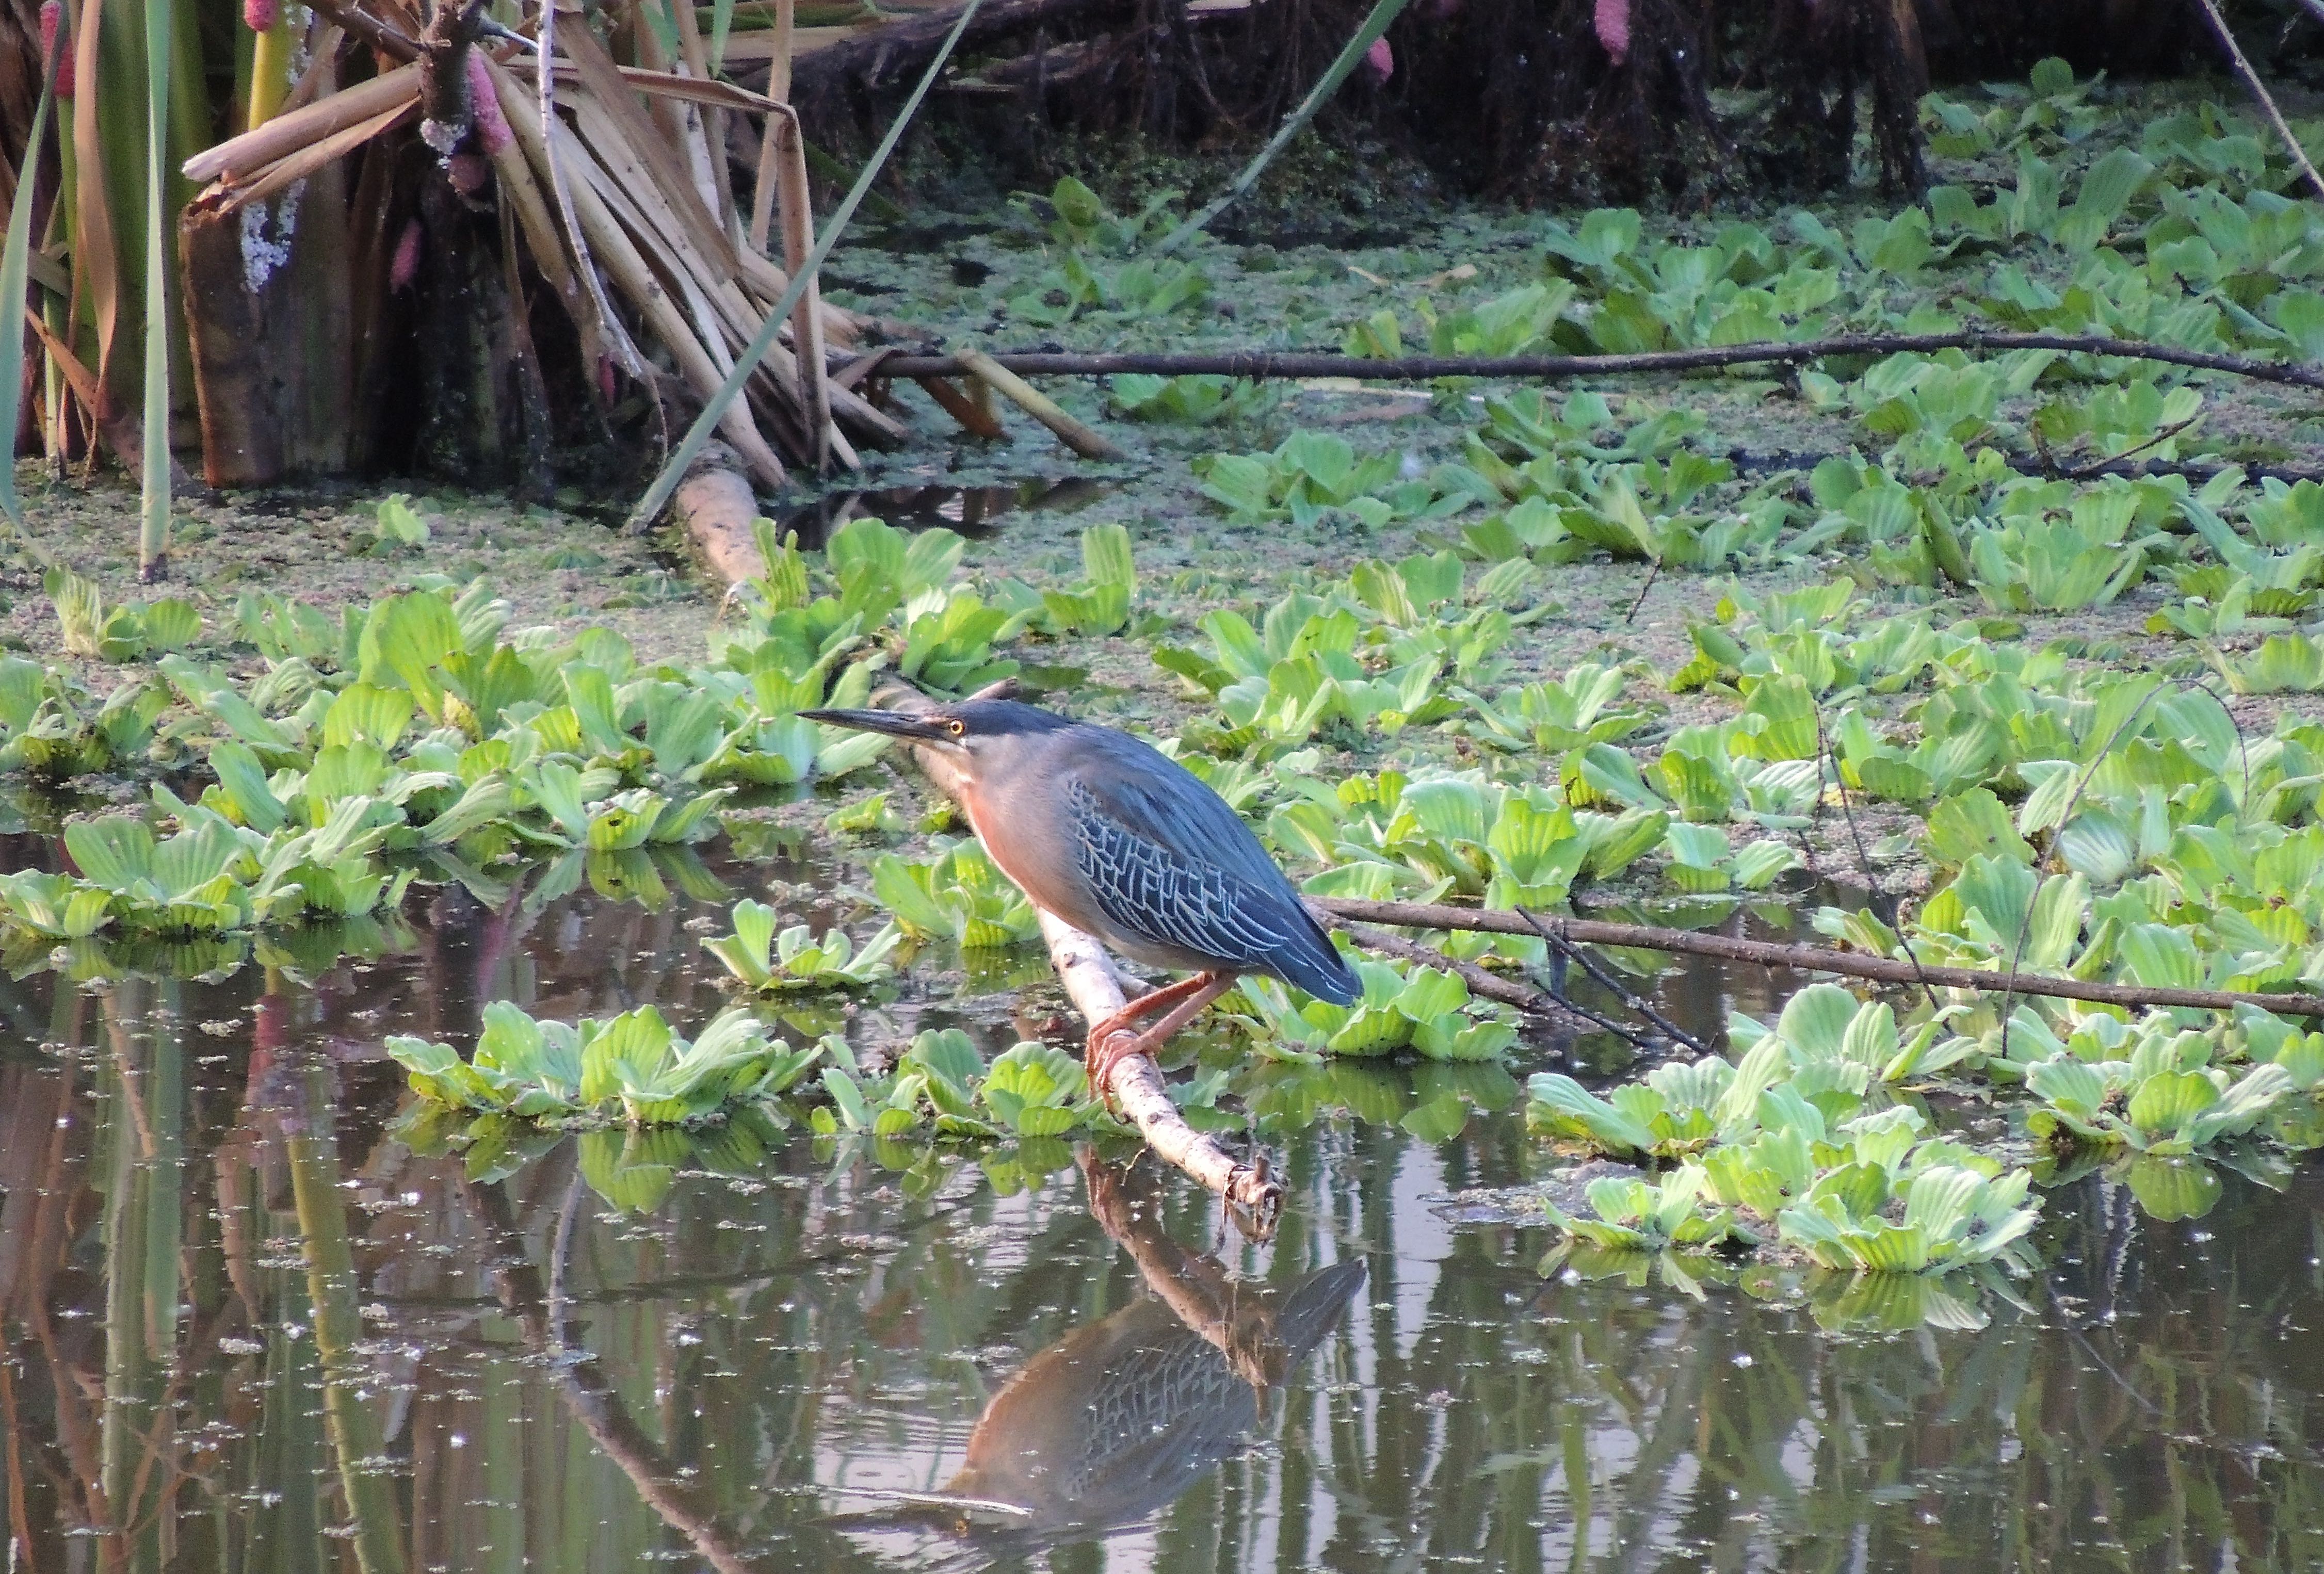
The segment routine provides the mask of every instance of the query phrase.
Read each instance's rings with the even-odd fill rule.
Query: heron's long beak
[[[953,740],[941,723],[906,713],[877,709],[815,709],[798,713],[802,718],[817,723],[884,734],[916,742],[947,742]]]

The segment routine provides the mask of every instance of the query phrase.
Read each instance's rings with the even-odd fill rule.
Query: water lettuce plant
[[[775,908],[747,898],[732,908],[733,932],[724,936],[706,937],[701,942],[744,989],[760,991],[859,988],[893,975],[894,968],[888,959],[902,940],[901,931],[892,921],[858,950],[845,933],[835,928],[818,936],[804,923],[777,930]]]
[[[2110,1016],[2093,1015],[2051,1056],[2024,1069],[2025,1086],[2041,1102],[2025,1116],[2027,1128],[2035,1137],[2063,1146],[2125,1146],[2161,1156],[2183,1155],[2253,1131],[2275,1106],[2295,1094],[2292,1068],[2312,1069],[2304,1040],[2282,1064],[2273,1060],[2236,1072],[2212,1062],[2221,1048],[2212,1035],[2177,1026],[2169,1014],[2157,1011],[2131,1025]]]
[[[763,1024],[738,1007],[721,1014],[691,1043],[677,1035],[654,1006],[645,1006],[613,1017],[568,1023],[534,1018],[511,1001],[488,1004],[474,1055],[466,1061],[448,1045],[401,1036],[387,1039],[387,1053],[407,1071],[413,1091],[447,1109],[530,1119],[652,1127],[704,1120],[731,1105],[769,1101],[789,1087],[826,1052],[822,1045],[800,1050],[768,1037]]]
[[[118,664],[182,649],[200,634],[202,621],[195,605],[180,598],[163,598],[145,603],[106,606],[97,584],[64,566],[51,567],[43,577],[43,588],[57,615],[61,642],[67,652]]]
[[[1224,508],[1232,521],[1250,524],[1286,519],[1304,529],[1335,511],[1374,529],[1396,520],[1458,511],[1467,500],[1459,493],[1446,498],[1427,478],[1406,476],[1398,456],[1379,454],[1360,460],[1349,443],[1336,435],[1296,431],[1273,451],[1260,454],[1214,454],[1196,465],[1204,495]]]
[[[1732,1208],[1705,1205],[1702,1197],[1708,1177],[1700,1164],[1683,1164],[1667,1173],[1657,1183],[1642,1178],[1601,1177],[1590,1183],[1585,1192],[1591,1217],[1571,1214],[1553,1204],[1544,1204],[1548,1223],[1572,1240],[1608,1253],[1709,1252],[1732,1244],[1757,1245],[1759,1238],[1743,1224]],[[1544,1265],[1544,1273],[1555,1272],[1563,1256]]]
[[[161,685],[142,678],[121,683],[101,702],[69,676],[14,655],[0,659],[0,772],[21,771],[51,782],[137,763],[152,741],[157,722],[170,704],[170,691]]]
[[[1077,584],[1038,591],[1013,581],[1000,581],[992,587],[997,603],[1022,620],[1024,626],[1054,637],[1073,634],[1104,636],[1118,634],[1128,625],[1138,581],[1129,531],[1119,524],[1100,524],[1083,530],[1080,544],[1084,579]]]
[[[2007,1260],[2038,1219],[2038,1204],[2028,1205],[2029,1172],[2020,1170],[1995,1176],[1965,1164],[1944,1163],[1892,1170],[1858,1161],[1820,1179],[1803,1201],[1778,1215],[1779,1235],[1788,1244],[1802,1247],[1822,1266],[1864,1273],[1934,1275]]]
[[[1259,1045],[1270,1054],[1377,1057],[1406,1051],[1434,1062],[1484,1061],[1499,1057],[1516,1041],[1517,1028],[1501,1019],[1474,1019],[1469,987],[1459,975],[1434,967],[1414,966],[1406,971],[1384,959],[1351,958],[1364,992],[1353,1005],[1343,1007],[1314,999],[1296,1002],[1287,989],[1273,980],[1245,976],[1240,988],[1265,1030]]]
[[[1685,1164],[1697,1178],[1682,1187],[1690,1202],[1698,1191],[1829,1267],[1858,1272],[1937,1274],[1997,1262],[2018,1266],[2016,1246],[2037,1217],[2025,1197],[2031,1176],[1948,1140],[1923,1137],[1927,1123],[1910,1105],[1870,1106],[1870,1058],[1811,1055],[1802,1064],[1783,1032],[1764,1030],[1738,1065],[1717,1056],[1666,1064],[1601,1098],[1561,1073],[1539,1073],[1529,1082],[1528,1125],[1539,1132],[1617,1157]],[[1809,1008],[1791,1033],[1811,1042],[1826,1036],[1809,1019],[1838,1017],[1828,999]]]
[[[929,861],[913,861],[893,853],[881,855],[872,866],[872,892],[906,934],[918,939],[947,939],[964,948],[1003,946],[1027,940],[1038,933],[1038,917],[1023,893],[1002,875],[979,843],[972,840],[954,843]]]

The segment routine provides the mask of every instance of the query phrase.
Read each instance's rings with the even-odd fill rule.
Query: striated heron
[[[1092,1090],[1102,1093],[1118,1060],[1153,1052],[1248,972],[1269,975],[1335,1004],[1352,1004],[1361,986],[1261,844],[1231,807],[1198,778],[1149,745],[1124,732],[1008,699],[973,699],[910,711],[810,710],[806,719],[906,739],[943,762],[949,787],[993,861],[1034,903],[1140,964],[1193,972],[1193,976],[1146,994],[1090,1026],[1086,1061]],[[1134,1037],[1116,1037],[1157,1012],[1167,1013]]]

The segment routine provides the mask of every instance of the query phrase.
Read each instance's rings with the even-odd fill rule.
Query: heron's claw
[[[1149,1053],[1145,1037],[1116,1025],[1110,1017],[1092,1030],[1085,1057],[1085,1068],[1092,1093],[1110,1115],[1119,1116],[1121,1112],[1111,1084],[1113,1069],[1124,1059]]]

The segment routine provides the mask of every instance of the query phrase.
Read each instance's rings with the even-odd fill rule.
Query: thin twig
[[[1645,1017],[1669,1038],[1703,1055],[1711,1053],[1709,1046],[1661,1014],[1648,1001],[1631,991],[1620,980],[1603,969],[1590,953],[1574,945],[1528,909],[1516,908],[1553,951],[1579,964],[1595,981],[1613,994],[1627,1008]]]
[[[1173,252],[1205,227],[1218,214],[1249,189],[1267,166],[1303,132],[1324,102],[1332,97],[1361,59],[1406,6],[1410,0],[1377,0],[1370,13],[1319,79],[1267,144],[1245,166],[1220,196],[1167,235],[1156,248],[1162,253]]]
[[[2324,197],[2324,175],[2320,175],[2296,138],[2274,100],[2239,45],[2214,0],[2194,0],[2214,34],[2227,52],[2236,72],[2263,109],[2305,178],[2320,197]]]
[[[2232,469],[2251,481],[2278,480],[2290,486],[2304,481],[2324,483],[2324,470],[2258,464],[2114,457],[2089,463],[2069,473],[2061,471],[2045,448],[2040,456],[1995,449],[1978,449],[1974,456],[1988,452],[2000,452],[2004,461],[2015,473],[2052,478],[2096,479],[2116,475],[2133,479],[2180,475],[2200,485]],[[1755,453],[1739,447],[1729,449],[1722,456],[1738,474],[1762,475],[1786,471],[1809,471],[1835,451],[1773,450]]]
[[[1819,705],[1817,721],[1819,757],[1831,765],[1835,791],[1857,855],[1858,873],[1868,889],[1877,897],[1891,901],[1870,860],[1853,812],[1840,759],[1830,749]],[[1915,947],[1903,927],[1899,907],[1892,904],[1891,911],[1899,918],[1895,932],[1919,977],[1923,992],[1932,1012],[1940,1008],[1932,989],[1929,986]]]
[[[1319,920],[1342,931],[1360,948],[1461,976],[1472,994],[1512,1006],[1533,1015],[1553,1017],[1566,1013],[1580,1015],[1578,1008],[1551,994],[1497,975],[1473,962],[1455,958],[1438,949],[1325,913],[1318,915]]]
[[[2273,362],[2100,336],[1968,328],[1932,334],[1850,335],[1794,342],[1771,342],[1616,354],[1582,355],[1358,357],[1326,352],[1268,351],[1154,353],[994,352],[992,360],[1019,375],[1212,374],[1254,379],[1344,378],[1374,381],[1421,381],[1447,377],[1543,381],[1615,374],[1682,372],[1762,364],[1800,364],[1834,357],[1961,350],[1978,354],[2043,350],[2152,362],[2324,391],[2324,367]],[[877,373],[886,377],[956,376],[965,368],[950,354],[893,357]]]
[[[2066,472],[2063,478],[2076,481],[2092,478],[2113,465],[2125,462],[2170,441],[2193,426],[2201,418],[2200,413],[2163,428],[2146,440],[2116,455],[2107,456],[2089,465]]]
[[[1663,555],[1657,554],[1653,560],[1649,574],[1625,615],[1624,621],[1626,627],[1633,622],[1644,601],[1661,574],[1665,560]]]
[[[1572,917],[1547,919],[1568,941],[1637,948],[1865,979],[1878,982],[1911,986],[1925,982],[1939,987],[2079,999],[2128,1008],[2163,1007],[2226,1011],[2246,1005],[2286,1016],[2324,1017],[2324,995],[2184,989],[2098,982],[2069,978],[1945,966],[1917,968],[1908,962],[1815,946],[1778,943],[1725,935]],[[1335,916],[1401,927],[1471,930],[1532,936],[1537,932],[1517,913],[1441,905],[1333,897],[1310,900]]]

